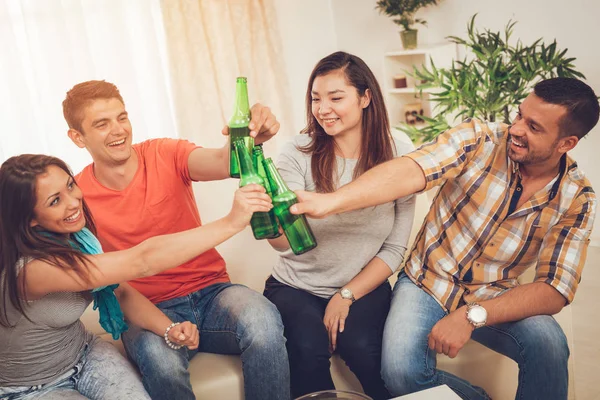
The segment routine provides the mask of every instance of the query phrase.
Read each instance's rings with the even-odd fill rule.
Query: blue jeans
[[[264,295],[276,305],[281,314],[284,323],[291,374],[291,388],[293,397],[298,397],[308,393],[334,388],[330,370],[329,336],[323,321],[325,311],[330,299],[319,297],[303,290],[299,290],[279,282],[271,276],[267,279]],[[352,304],[346,323],[344,332],[337,335],[337,351],[357,377],[366,393],[375,400],[382,400],[390,398],[381,377],[381,352],[383,327],[389,309],[391,294],[391,287],[387,281]]]
[[[490,399],[483,389],[444,371],[436,369],[436,352],[428,348],[428,335],[435,324],[447,314],[434,298],[416,285],[402,271],[394,288],[391,307],[384,330],[382,365],[382,375],[387,387],[394,396],[404,395],[440,385],[446,384],[463,399]],[[567,366],[569,351],[566,337],[557,322],[550,316],[541,315],[524,319],[520,321],[479,328],[473,332],[472,338],[487,347],[514,360],[519,365],[519,381],[516,399],[536,400],[567,399],[568,385],[568,373]],[[493,371],[494,365],[488,366]]]
[[[135,369],[118,351],[113,345],[95,337],[86,346],[80,359],[75,366],[52,382],[31,387],[10,387],[0,388],[0,400],[31,400],[35,399],[54,400],[80,400],[84,399],[103,400],[115,399],[150,400],[149,395],[145,390]]]
[[[245,398],[251,400],[284,400],[290,398],[289,379],[289,367],[281,318],[275,306],[260,294],[244,286],[219,282],[191,294],[156,304],[172,321],[181,322],[188,320],[196,324],[200,333],[200,342],[198,350],[190,350],[185,347],[175,351],[166,345],[163,337],[133,325],[123,336],[123,342],[128,355],[137,365],[141,373],[144,386],[154,400],[173,399],[182,400],[195,398],[192,390],[188,369],[189,361],[198,351],[212,353],[241,355],[244,379]]]

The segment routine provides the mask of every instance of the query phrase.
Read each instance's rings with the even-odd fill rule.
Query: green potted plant
[[[376,4],[376,8],[381,13],[394,18],[393,22],[403,27],[403,29],[400,33],[403,48],[408,49],[413,49],[417,47],[417,30],[413,26],[417,24],[427,25],[426,21],[422,19],[413,16],[421,8],[430,5],[436,5],[440,0],[378,0]]]
[[[472,117],[493,122],[498,121],[509,123],[519,105],[531,91],[534,85],[541,80],[554,77],[566,77],[585,78],[583,74],[574,69],[575,58],[566,56],[567,49],[560,50],[555,40],[547,46],[541,38],[526,46],[518,39],[514,45],[509,42],[516,22],[509,21],[503,33],[491,31],[487,29],[481,32],[475,28],[475,14],[467,25],[467,39],[451,36],[447,38],[451,41],[465,47],[467,54],[463,60],[454,60],[449,68],[437,68],[432,61],[430,66],[415,67],[412,75],[422,83],[416,87],[421,90],[430,89],[430,99],[435,105],[434,110],[437,114],[431,118],[423,118],[427,125],[420,129],[405,124],[397,127],[408,134],[414,142],[427,142],[450,127],[447,121],[448,117],[453,116],[454,120]]]

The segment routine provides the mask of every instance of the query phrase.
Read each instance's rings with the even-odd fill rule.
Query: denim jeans
[[[309,393],[323,390],[334,389],[330,368],[329,337],[323,319],[329,299],[319,297],[305,291],[296,289],[279,282],[271,276],[266,283],[264,295],[276,305],[280,312],[283,320],[290,364],[292,396],[297,397]],[[376,400],[391,398],[385,387],[380,373],[381,367],[381,348],[383,328],[390,304],[391,288],[388,281],[354,303],[347,318],[344,332],[337,335],[337,351],[360,381],[366,394]]]
[[[0,388],[0,400],[31,400],[35,399],[54,400],[79,400],[83,399],[102,400],[119,400],[123,399],[140,400],[150,400],[149,395],[145,390],[135,369],[118,351],[113,345],[96,337],[86,346],[82,356],[75,366],[52,382],[31,387],[20,387]]]
[[[289,367],[281,318],[276,308],[260,294],[244,286],[227,283],[218,283],[188,295],[158,303],[157,307],[175,322],[191,321],[197,325],[200,333],[200,342],[198,350],[190,350],[185,347],[175,351],[166,345],[164,338],[133,325],[123,336],[123,342],[128,355],[137,365],[141,373],[144,386],[154,400],[179,400],[194,399],[188,369],[189,361],[198,351],[212,353],[241,355],[244,379],[245,398],[251,400],[285,400],[290,398],[289,385]]]
[[[484,390],[449,373],[436,369],[436,352],[428,348],[428,335],[435,324],[447,314],[434,298],[416,285],[402,271],[394,288],[391,307],[385,327],[383,341],[382,374],[387,387],[393,395],[399,396],[446,384],[463,399],[490,399]],[[568,383],[568,373],[567,366],[569,351],[565,335],[556,321],[550,316],[541,315],[524,319],[520,321],[482,327],[473,331],[472,338],[489,348],[514,360],[519,366],[519,381],[516,399],[537,400],[567,399]],[[491,371],[495,366],[489,365]]]

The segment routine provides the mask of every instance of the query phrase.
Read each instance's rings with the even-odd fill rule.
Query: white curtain
[[[92,79],[103,79],[118,85],[132,119],[134,143],[153,137],[176,137],[177,133],[172,104],[161,10],[159,0],[0,0],[0,162],[13,155],[24,153],[45,153],[63,158],[76,173],[91,160],[87,152],[72,144],[66,134],[67,126],[62,115],[62,102],[67,91],[77,83]]]

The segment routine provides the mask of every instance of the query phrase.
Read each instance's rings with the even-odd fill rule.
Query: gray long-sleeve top
[[[273,276],[279,281],[292,287],[307,291],[319,297],[328,298],[354,278],[373,258],[377,257],[384,261],[393,273],[402,263],[411,231],[414,216],[415,196],[408,196],[385,204],[335,215],[322,219],[307,218],[318,243],[317,248],[296,257],[290,249],[281,252],[273,271]],[[309,144],[310,138],[302,133],[284,146],[276,164],[283,178],[291,190],[316,191],[311,169],[311,155],[303,153],[297,147]],[[339,181],[338,188],[352,181],[353,172],[358,160],[336,157]],[[397,157],[413,150],[411,145],[394,139]]]

